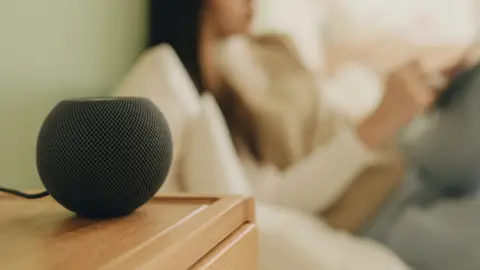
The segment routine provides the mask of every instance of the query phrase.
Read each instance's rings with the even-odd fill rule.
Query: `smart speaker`
[[[107,98],[90,98],[65,100],[56,105],[46,118],[39,132],[36,151],[37,168],[41,179],[46,189],[57,202],[71,211],[88,218],[107,218],[127,215],[150,200],[162,185],[168,173],[172,160],[172,140],[168,125],[161,111],[148,99],[129,97],[111,97]]]

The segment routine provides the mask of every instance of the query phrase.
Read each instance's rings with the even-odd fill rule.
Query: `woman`
[[[332,226],[354,232],[370,223],[380,207],[400,183],[401,162],[394,151],[387,151],[393,155],[379,155],[391,139],[414,118],[429,108],[434,101],[436,91],[428,77],[418,63],[413,63],[396,71],[387,79],[385,95],[377,109],[360,123],[351,123],[339,115],[335,115],[318,96],[313,78],[302,68],[287,38],[281,37],[252,37],[243,44],[253,52],[255,63],[260,65],[251,76],[264,72],[270,80],[265,83],[254,83],[235,73],[242,68],[234,61],[228,61],[232,53],[224,41],[231,36],[248,34],[253,15],[252,0],[219,0],[187,1],[152,1],[153,25],[150,44],[168,43],[173,47],[187,69],[199,92],[210,91],[215,97],[224,115],[240,155],[254,167],[270,166],[275,172],[276,177],[272,179],[258,177],[251,179],[257,198],[314,214],[321,213]]]

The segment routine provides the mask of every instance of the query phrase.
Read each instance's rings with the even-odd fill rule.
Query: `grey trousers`
[[[402,186],[393,194],[373,222],[363,230],[362,235],[372,238],[384,244],[391,249],[415,270],[480,270],[480,198],[473,194],[468,195],[442,192],[428,185],[416,169],[412,169],[407,174]]]

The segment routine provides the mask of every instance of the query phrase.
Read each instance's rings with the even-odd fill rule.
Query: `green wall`
[[[143,0],[0,0],[0,185],[16,188],[39,188],[41,184],[36,171],[35,160],[35,147],[37,133],[44,118],[52,107],[63,98],[83,96],[108,94],[129,68],[143,47],[146,34],[146,18],[147,2]]]

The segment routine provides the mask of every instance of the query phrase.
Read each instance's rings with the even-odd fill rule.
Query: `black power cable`
[[[26,193],[16,190],[0,187],[0,192],[11,194],[13,195],[27,199],[39,199],[50,195],[49,192],[46,191],[38,193],[34,193],[32,194]]]

